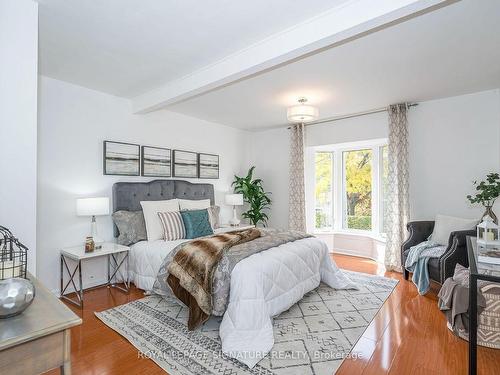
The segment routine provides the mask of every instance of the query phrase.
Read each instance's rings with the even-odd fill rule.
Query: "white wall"
[[[333,122],[315,125],[307,127],[306,147],[346,143],[376,139],[386,138],[388,133],[388,117],[386,112],[372,114]]]
[[[288,194],[289,172],[289,131],[285,128],[278,129],[253,133],[251,138],[249,156],[249,163],[256,166],[255,175],[262,178],[265,190],[271,192],[272,205],[269,214],[270,219],[268,225],[274,228],[288,228]]]
[[[28,261],[29,272],[36,273],[36,199],[37,169],[37,70],[38,48],[38,4],[30,0],[1,0],[0,5],[0,64],[1,68],[0,83],[0,134],[1,144],[0,149],[1,171],[2,177],[0,183],[0,225],[7,227],[29,248]]]
[[[106,176],[102,175],[102,140],[108,140],[130,142],[140,144],[220,154],[220,180],[206,180],[214,184],[216,192],[216,202],[221,205],[222,220],[230,218],[231,210],[223,204],[223,196],[229,190],[234,174],[246,172],[246,144],[247,132],[215,124],[166,111],[160,111],[145,115],[131,115],[129,101],[45,77],[40,77],[38,212],[38,246],[39,250],[38,265],[39,276],[44,284],[53,290],[58,288],[59,272],[59,248],[81,244],[89,231],[90,219],[75,216],[75,199],[79,197],[100,196],[111,196],[112,183],[119,181],[147,181],[151,179],[140,177],[128,177]],[[89,286],[104,282],[105,262],[84,263],[84,285]],[[112,240],[112,217],[97,217],[100,235],[107,240]],[[192,182],[204,182],[195,178]]]
[[[500,89],[472,94],[425,102],[410,111],[409,121],[410,127],[410,186],[411,220],[433,219],[437,213],[467,218],[479,218],[484,211],[481,207],[470,205],[465,196],[474,192],[473,181],[484,179],[487,173],[500,171]],[[500,207],[497,202],[495,212],[500,215]]]
[[[488,172],[498,171],[500,166],[500,89],[421,103],[409,111],[410,145],[410,199],[412,220],[433,219],[437,213],[466,217],[480,217],[483,208],[471,206],[466,199],[466,195],[473,192],[472,180],[484,178]],[[252,157],[266,184],[275,197],[271,213],[271,225],[286,226],[288,210],[288,129],[276,129],[258,133],[253,136]],[[379,113],[335,122],[307,127],[306,136],[307,147],[384,138],[388,136],[387,113]],[[500,201],[496,206],[495,211],[500,218]]]

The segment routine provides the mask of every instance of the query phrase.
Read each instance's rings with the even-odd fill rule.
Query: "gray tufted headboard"
[[[154,180],[149,182],[119,182],[114,184],[112,189],[113,213],[120,210],[135,211],[143,210],[139,201],[146,201],[165,200],[177,198],[195,200],[210,199],[212,205],[215,205],[214,188],[212,184],[200,183],[193,183],[182,180]],[[115,225],[114,232],[115,237],[118,236],[118,231]]]

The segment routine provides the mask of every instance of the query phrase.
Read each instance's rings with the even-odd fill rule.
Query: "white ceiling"
[[[294,103],[299,96],[307,96],[311,103],[320,106],[320,118],[367,110],[402,101],[422,101],[500,87],[500,1],[487,0],[483,1],[465,0],[353,41],[248,79],[168,107],[171,110],[207,120],[239,128],[255,130],[282,125],[286,120],[286,107]]]
[[[244,1],[222,0],[39,0],[40,70],[41,74],[119,96],[133,97],[156,88],[161,84],[181,77],[215,62],[252,44],[323,12],[347,2],[349,0],[310,0],[306,2],[294,0],[260,0]]]

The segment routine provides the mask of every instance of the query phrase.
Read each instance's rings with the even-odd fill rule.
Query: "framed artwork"
[[[120,142],[104,141],[103,144],[103,175],[110,175],[135,176],[140,176],[140,146],[136,144],[124,143]]]
[[[153,147],[147,146],[141,146],[141,175],[147,177],[171,177],[171,150],[166,148]]]
[[[198,156],[198,166],[199,170],[198,174],[199,178],[212,179],[219,179],[219,157],[218,155],[199,153]]]
[[[198,157],[197,153],[179,150],[173,150],[173,177],[192,178],[198,178]]]

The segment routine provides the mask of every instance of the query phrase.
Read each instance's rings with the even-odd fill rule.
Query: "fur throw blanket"
[[[209,319],[212,309],[212,284],[213,274],[217,265],[225,251],[236,245],[251,241],[261,236],[261,232],[257,229],[252,229],[221,234],[194,240],[181,245],[181,248],[177,252],[168,266],[169,275],[167,281],[175,295],[184,303],[188,306],[190,311],[188,323],[188,329],[192,330]]]

